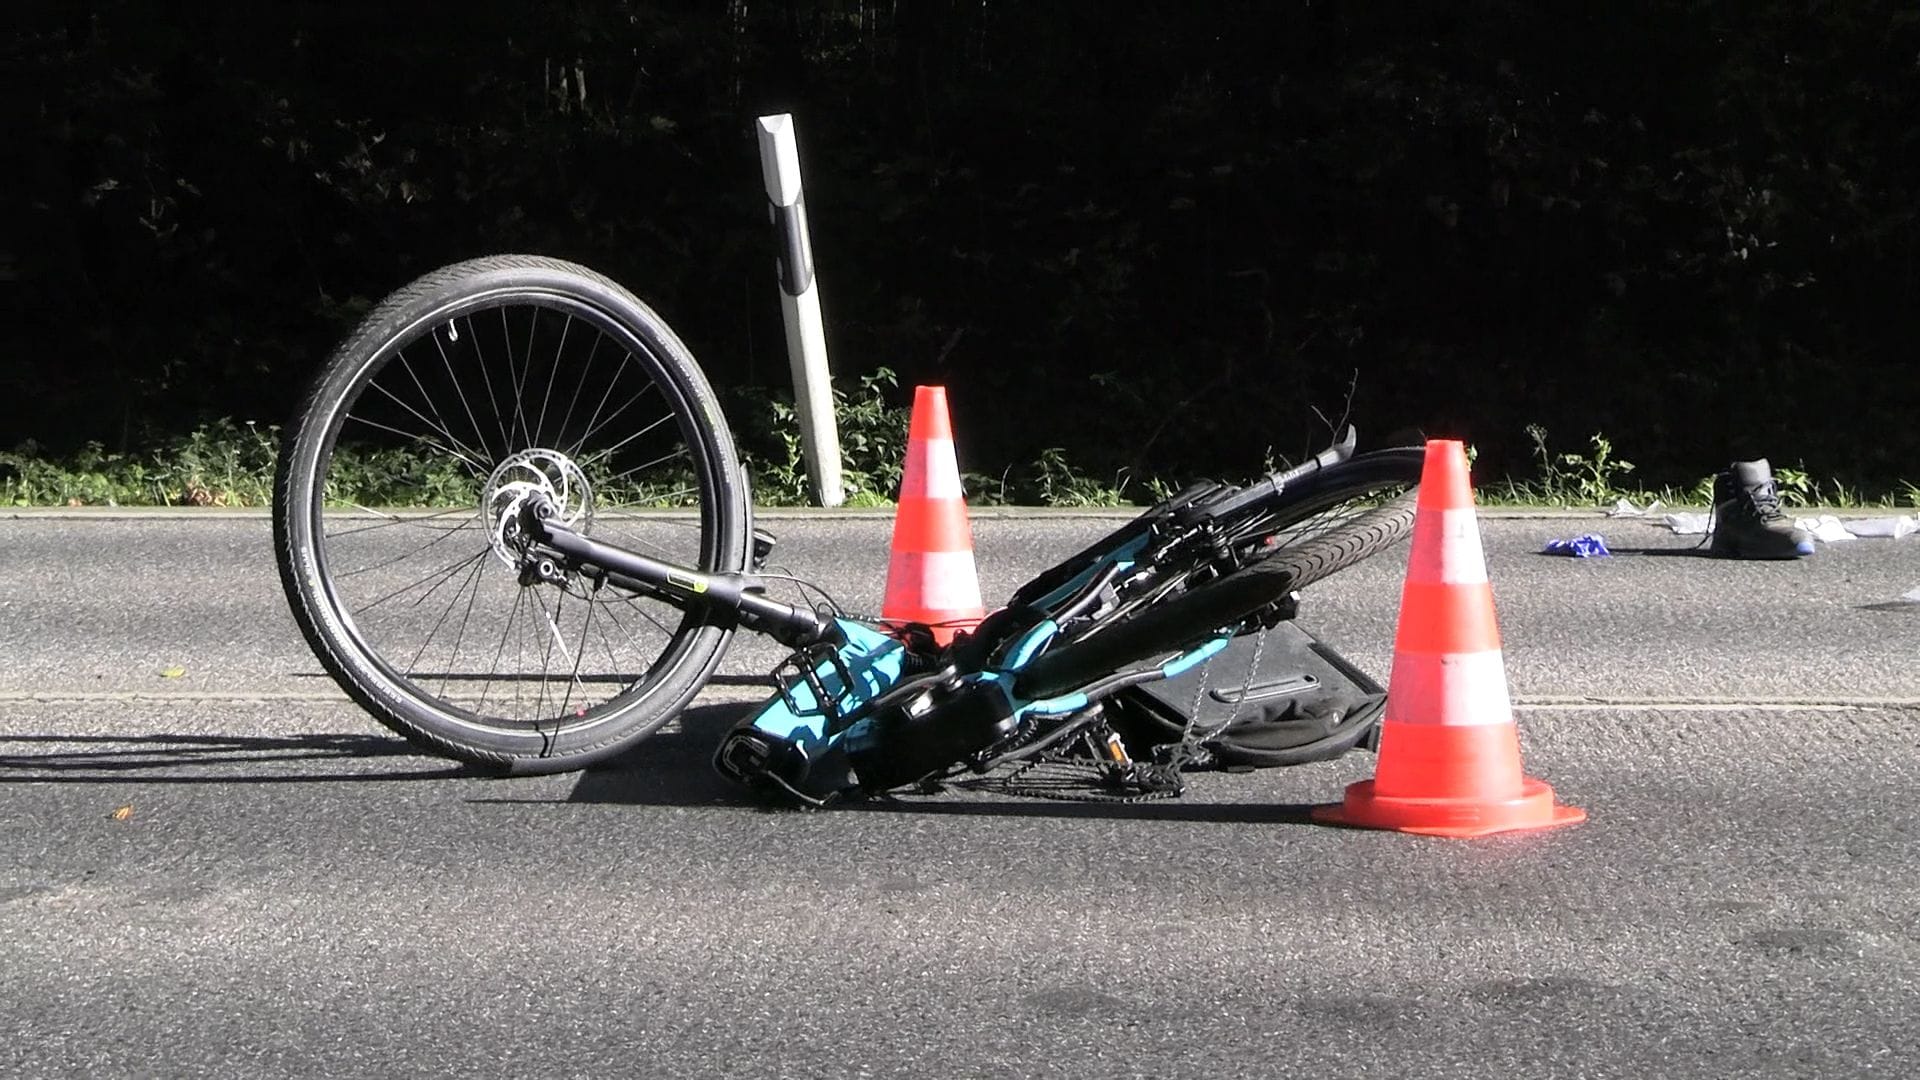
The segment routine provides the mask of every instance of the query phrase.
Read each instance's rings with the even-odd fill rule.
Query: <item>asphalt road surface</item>
[[[1282,1076],[1552,1077],[1913,1076],[1920,1070],[1920,799],[1920,603],[1920,539],[1858,541],[1788,565],[1701,559],[1686,539],[1625,522],[1491,518],[1483,522],[1528,770],[1592,816],[1574,829],[1461,842],[1311,826],[1303,811],[1371,773],[1371,757],[1247,775],[1197,774],[1182,800],[1108,807],[963,794],[815,813],[768,811],[740,798],[708,770],[707,755],[779,652],[741,640],[709,698],[622,762],[584,774],[489,781],[412,752],[343,698],[309,655],[283,608],[264,519],[0,519],[0,1074],[30,1076]],[[857,608],[878,606],[889,534],[885,518],[778,520],[778,561]],[[1403,559],[1387,555],[1310,591],[1302,622],[1384,678]],[[1092,517],[975,518],[983,590],[990,601],[1115,523]],[[1543,541],[1599,528],[1623,555],[1589,562],[1534,555]]]

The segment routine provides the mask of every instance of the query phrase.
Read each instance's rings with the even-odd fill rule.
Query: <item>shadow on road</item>
[[[678,729],[654,735],[618,761],[586,771],[566,799],[476,798],[481,803],[585,803],[651,806],[762,808],[771,813],[799,813],[804,811],[773,806],[717,775],[710,758],[727,730],[756,706],[747,702],[697,707],[684,714]],[[1265,824],[1310,824],[1311,804],[1235,803],[1165,800],[1122,803],[988,797],[957,791],[939,795],[876,799],[835,804],[823,812],[1035,818]]]
[[[918,799],[880,800],[846,805],[848,811],[933,815],[1216,823],[1221,824],[1312,824],[1311,813],[1314,804],[1230,803],[1206,803],[1165,800],[1131,803],[1072,802],[1053,799],[1020,800],[1016,799],[934,801]]]
[[[726,731],[758,705],[749,701],[691,707],[680,716],[677,727],[651,735],[619,759],[584,770],[569,796],[562,798],[505,797],[480,796],[468,801],[485,804],[535,804],[586,803],[649,806],[757,806],[753,795],[726,781],[714,769],[710,760]]]
[[[194,784],[273,783],[448,779],[468,774],[467,768],[449,762],[434,768],[353,769],[313,767],[385,759],[419,759],[419,752],[398,738],[359,734],[315,734],[272,737],[161,734],[132,736],[36,735],[0,735],[0,783],[171,783]]]
[[[426,757],[401,738],[371,734],[310,734],[279,736],[242,736],[158,733],[141,735],[0,735],[0,783],[126,784],[249,784],[486,779],[492,773]],[[480,795],[502,788],[477,783],[468,802],[484,804],[601,804],[674,807],[726,807],[780,813],[802,812],[772,804],[720,777],[710,760],[726,731],[758,705],[738,702],[689,708],[674,729],[656,733],[619,759],[581,772],[570,792],[558,797]],[[1163,800],[1123,803],[1013,797],[951,790],[937,795],[851,801],[830,806],[828,812],[883,814],[1267,824],[1309,822],[1310,805]]]

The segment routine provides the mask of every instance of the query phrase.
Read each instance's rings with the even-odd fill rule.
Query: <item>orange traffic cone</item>
[[[937,643],[948,644],[959,630],[974,627],[984,615],[944,387],[918,385],[911,417],[905,463],[894,527],[882,619],[894,623],[921,622],[931,626]]]
[[[1550,786],[1523,774],[1495,614],[1462,442],[1431,439],[1426,450],[1374,780],[1349,785],[1342,803],[1314,809],[1316,821],[1442,836],[1468,837],[1576,823],[1585,819],[1585,811],[1556,804]]]

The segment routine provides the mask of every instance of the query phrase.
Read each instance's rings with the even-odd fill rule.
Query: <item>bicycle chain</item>
[[[1205,763],[1211,759],[1211,752],[1204,748],[1205,741],[1222,732],[1234,722],[1236,710],[1230,710],[1226,719],[1211,729],[1200,730],[1200,711],[1212,673],[1212,661],[1201,666],[1201,675],[1180,741],[1169,752],[1169,764],[1178,769],[1195,762]],[[1257,677],[1268,634],[1263,631],[1257,637],[1247,672],[1240,689],[1240,701],[1245,699]]]
[[[1036,760],[1020,764],[1005,776],[992,781],[1002,787],[1003,793],[1020,797],[1069,802],[1128,804],[1175,798],[1182,794],[1185,786],[1178,782],[1178,772],[1172,774],[1176,777],[1174,786],[1142,790],[1132,794],[1099,794],[1090,790],[1083,793],[1077,793],[1036,788],[1014,791],[1012,787],[1022,775],[1044,764],[1066,765],[1071,763]],[[993,778],[983,778],[976,781],[955,782],[952,786],[968,790],[989,790],[987,782]]]

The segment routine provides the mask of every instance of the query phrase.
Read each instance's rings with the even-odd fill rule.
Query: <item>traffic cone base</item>
[[[1513,831],[1534,830],[1578,823],[1587,819],[1584,810],[1557,804],[1551,787],[1538,779],[1524,778],[1520,797],[1494,802],[1481,800],[1397,799],[1375,796],[1372,781],[1363,781],[1349,787],[1342,804],[1313,809],[1314,820],[1324,823],[1454,838],[1472,838]]]
[[[1574,824],[1586,819],[1584,810],[1557,804],[1550,785],[1521,774],[1516,729],[1510,724],[1450,725],[1388,722],[1382,725],[1379,769],[1375,779],[1349,785],[1342,803],[1313,809],[1316,822],[1461,838]]]

